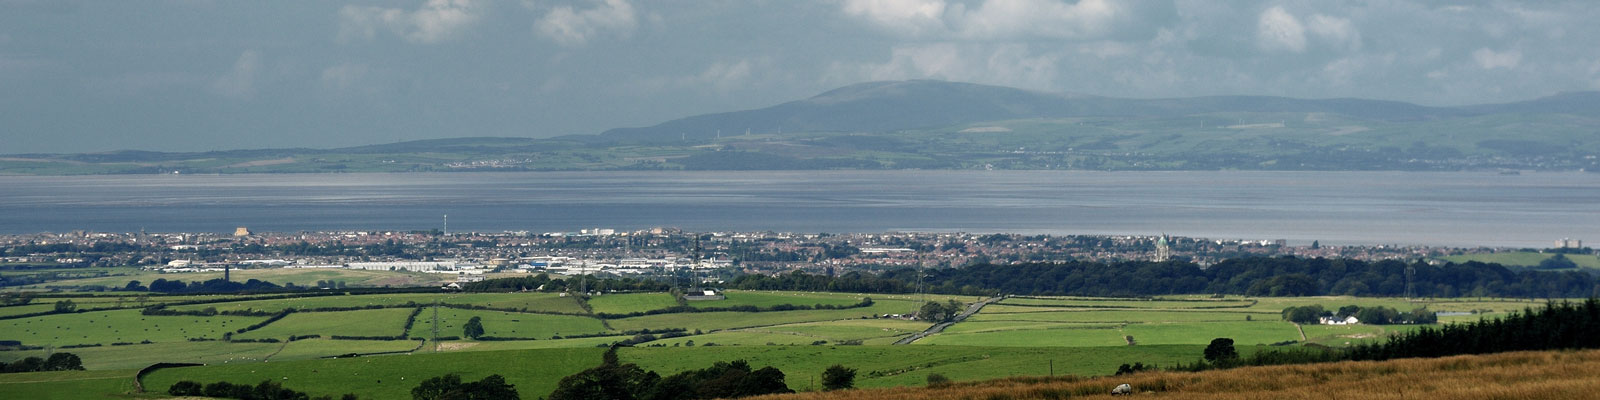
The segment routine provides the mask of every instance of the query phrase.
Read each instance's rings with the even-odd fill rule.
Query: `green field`
[[[1184,301],[1170,300],[1099,299],[1075,297],[1067,298],[1009,298],[998,303],[1003,305],[1045,307],[1084,308],[1116,308],[1139,309],[1220,309],[1243,308],[1251,306],[1255,302],[1243,300],[1188,300]]]
[[[466,352],[365,357],[345,359],[326,359],[167,369],[150,374],[145,381],[148,387],[163,390],[178,381],[256,383],[266,379],[281,383],[284,387],[307,392],[313,396],[355,393],[364,399],[397,399],[410,397],[410,390],[426,379],[451,373],[460,374],[464,380],[474,381],[491,374],[501,374],[526,398],[537,398],[548,394],[560,378],[598,364],[604,349],[592,348],[572,349],[510,350],[496,353],[491,358],[480,352]]]
[[[440,336],[463,336],[463,325],[474,316],[480,317],[487,337],[549,339],[554,336],[583,335],[612,332],[604,327],[601,320],[590,317],[479,310],[465,310],[440,307],[438,311],[440,330]],[[433,308],[425,308],[418,317],[410,332],[411,337],[422,338],[431,337]]]
[[[18,340],[27,345],[44,345],[109,344],[121,342],[139,342],[147,340],[154,342],[182,342],[192,338],[218,339],[225,333],[261,321],[266,317],[211,316],[205,317],[183,316],[142,316],[139,310],[118,310],[49,315],[22,319],[0,320],[0,338]]]
[[[1508,266],[1517,266],[1536,267],[1543,261],[1554,256],[1556,254],[1523,251],[1497,253],[1459,255],[1440,257],[1444,260],[1459,263],[1474,261],[1486,263],[1496,263]],[[1580,268],[1587,269],[1600,269],[1600,258],[1592,254],[1579,255],[1575,254],[1566,254],[1565,257]]]
[[[94,347],[52,350],[58,352],[69,352],[80,356],[86,369],[94,370],[138,369],[159,362],[181,362],[215,364],[262,361],[282,347],[282,343],[234,343],[219,341],[179,342]],[[10,362],[27,357],[48,357],[48,350],[0,351],[0,361]]]
[[[535,339],[502,341],[452,340],[436,344],[417,341],[432,335],[433,308],[425,306],[408,332],[412,340],[331,340],[331,336],[395,336],[415,308],[400,307],[328,312],[296,312],[255,331],[233,335],[240,340],[316,334],[324,337],[284,343],[189,342],[193,336],[214,339],[267,317],[144,316],[137,309],[101,311],[0,320],[0,338],[34,345],[105,344],[99,347],[68,349],[84,359],[88,372],[56,373],[37,380],[0,380],[0,393],[35,394],[52,381],[69,382],[56,398],[120,396],[130,383],[108,378],[156,362],[199,362],[208,366],[160,371],[150,378],[154,388],[164,388],[178,379],[251,383],[266,379],[317,395],[353,392],[365,398],[405,397],[418,380],[456,371],[470,380],[501,372],[529,399],[547,395],[559,378],[598,363],[601,347],[626,338],[620,331],[683,328],[687,336],[660,339],[622,350],[623,358],[664,374],[709,366],[712,362],[746,359],[755,367],[773,365],[786,372],[792,389],[815,387],[812,378],[828,365],[842,364],[859,369],[858,387],[921,385],[929,372],[960,380],[1046,374],[1053,359],[1057,374],[1108,375],[1123,363],[1170,364],[1198,360],[1202,348],[1214,338],[1231,337],[1244,353],[1273,348],[1267,344],[1303,340],[1295,325],[1280,320],[1283,307],[1318,304],[1329,310],[1352,305],[1478,313],[1441,317],[1445,323],[1471,321],[1540,306],[1543,302],[1468,298],[1419,300],[1344,297],[1254,298],[1193,295],[1141,299],[1080,297],[1008,299],[938,333],[903,347],[888,344],[930,327],[930,322],[881,317],[885,314],[908,314],[921,306],[920,296],[756,291],[728,291],[726,300],[689,303],[697,307],[804,305],[851,305],[871,296],[873,306],[835,310],[673,313],[605,320],[585,315],[576,299],[549,293],[420,293],[328,296],[257,301],[242,295],[235,301],[170,307],[175,310],[205,309],[274,311],[288,308],[353,307],[443,303],[514,309],[530,312],[438,308],[441,336],[462,336],[461,325],[474,316],[481,317],[487,336]],[[1375,340],[1419,326],[1332,326],[1304,325],[1306,342],[1337,346]],[[677,301],[664,292],[597,295],[587,301],[594,311],[619,314],[673,307]],[[0,362],[45,355],[51,350],[0,351]],[[334,355],[385,352],[411,353],[347,359],[322,359]],[[82,297],[80,304],[109,304],[118,296]],[[931,301],[976,301],[976,297],[928,296]],[[616,336],[570,339],[551,337],[614,332]],[[154,344],[109,345],[150,339]],[[199,298],[187,296],[159,299],[166,302]],[[1137,344],[1129,347],[1124,337],[1132,336]]]
[[[284,340],[291,336],[311,335],[315,334],[329,337],[334,335],[347,336],[394,336],[402,334],[406,318],[414,311],[410,308],[388,308],[383,309],[333,312],[301,312],[293,313],[260,329],[234,335],[234,339],[252,339],[273,338]]]
[[[582,310],[573,298],[560,296],[554,293],[455,293],[443,294],[421,293],[402,293],[396,294],[344,295],[321,296],[281,299],[242,301],[213,304],[201,304],[170,307],[174,310],[199,310],[212,307],[220,311],[252,310],[274,312],[287,308],[310,309],[329,307],[355,307],[403,305],[409,303],[429,305],[436,301],[454,305],[469,305],[500,308],[525,309],[532,312],[541,312],[581,314]]]
[[[111,371],[73,371],[20,373],[0,374],[0,394],[9,399],[73,400],[82,399],[127,398],[125,394],[134,392],[133,379],[137,370],[113,370]]]
[[[781,305],[805,305],[809,306],[818,305],[847,306],[859,303],[863,297],[871,297],[867,295],[857,295],[825,293],[790,292],[756,291],[745,291],[732,290],[725,292],[725,300],[690,301],[686,304],[692,307],[722,307],[751,306],[766,308]]]
[[[417,272],[356,270],[340,268],[253,268],[249,269],[235,269],[230,272],[230,278],[237,281],[257,279],[280,285],[291,283],[302,286],[312,286],[319,280],[343,280],[350,286],[377,287],[429,286],[444,283],[447,279],[443,275]],[[200,272],[166,273],[155,270],[132,270],[123,275],[92,278],[61,280],[23,287],[33,289],[43,289],[47,286],[86,286],[95,285],[117,288],[124,287],[130,280],[137,280],[146,285],[157,279],[197,282],[223,278],[223,272]]]
[[[989,314],[986,307],[985,312],[973,316],[967,321],[1030,321],[1053,322],[1139,322],[1152,321],[1175,322],[1218,322],[1231,321],[1258,320],[1275,321],[1281,319],[1280,313],[1208,311],[1175,311],[1159,310],[1155,311],[1137,310],[1095,310]]]
[[[879,301],[875,299],[874,305],[868,307],[837,310],[801,310],[778,312],[714,312],[663,314],[618,319],[609,321],[612,327],[621,330],[633,330],[649,328],[681,328],[692,330],[713,331],[727,329],[766,326],[808,322],[869,318],[878,315],[910,312],[920,305],[912,301],[900,300],[887,300]]]
[[[648,311],[673,307],[678,305],[677,301],[670,294],[664,293],[631,293],[627,294],[608,294],[589,297],[588,303],[594,313],[623,314]]]
[[[416,340],[385,341],[381,340],[341,340],[319,339],[305,339],[284,344],[272,355],[268,361],[277,362],[318,358],[355,353],[365,354],[410,351],[419,347],[422,341]]]

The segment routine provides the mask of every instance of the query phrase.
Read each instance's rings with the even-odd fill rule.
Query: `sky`
[[[1441,106],[1521,101],[1566,91],[1600,90],[1600,4],[1592,1],[1343,1],[771,0],[398,0],[394,1],[0,0],[0,154],[123,150],[188,151],[297,147],[325,148],[466,136],[537,137],[597,133],[616,127],[646,126],[690,115],[766,107],[868,80],[936,79],[1118,97],[1149,98],[1242,94],[1316,98],[1359,97]]]

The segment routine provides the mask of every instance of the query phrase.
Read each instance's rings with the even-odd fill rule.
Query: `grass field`
[[[1053,361],[1055,374],[1094,375],[1110,374],[1122,363],[1139,362],[1168,365],[1179,362],[1191,362],[1203,351],[1203,346],[1146,346],[1103,348],[1061,347],[1045,348],[944,346],[719,346],[711,347],[626,348],[620,355],[624,361],[639,363],[641,367],[665,374],[708,366],[713,362],[740,359],[748,360],[752,367],[773,366],[785,372],[789,387],[796,390],[821,389],[814,381],[828,365],[841,364],[858,369],[856,387],[876,387],[922,385],[929,373],[938,373],[957,380],[978,380],[1020,375],[1048,375]]]
[[[1084,298],[1080,297],[1060,298],[1031,298],[1008,298],[999,303],[1003,305],[1046,307],[1085,308],[1118,308],[1141,309],[1214,309],[1243,308],[1251,306],[1254,302],[1243,300],[1187,300],[1183,301],[1167,300],[1105,299]]]
[[[462,336],[464,324],[474,316],[480,317],[486,336],[509,338],[522,338],[549,339],[554,336],[581,335],[612,332],[603,326],[602,321],[592,317],[523,313],[481,310],[465,310],[440,307],[438,311],[440,326],[440,336]],[[431,337],[433,309],[429,307],[424,309],[410,331],[412,337],[422,338]]]
[[[857,387],[879,387],[921,384],[929,373],[938,373],[960,380],[986,379],[1019,375],[1049,375],[1053,361],[1055,374],[1099,375],[1113,372],[1119,364],[1132,361],[1166,364],[1192,361],[1200,351],[1202,346],[1153,346],[1109,349],[1069,348],[1036,349],[946,346],[720,346],[712,347],[625,348],[620,354],[622,360],[665,375],[689,369],[705,368],[715,362],[744,359],[754,367],[774,366],[785,372],[790,387],[799,390],[818,387],[814,380],[827,365],[844,364],[858,369]],[[307,391],[313,395],[355,393],[364,398],[405,398],[420,380],[450,372],[461,373],[465,380],[475,380],[492,373],[501,373],[526,399],[548,395],[559,378],[598,364],[603,348],[507,350],[488,358],[477,352],[381,356],[350,359],[294,361],[168,369],[155,372],[144,381],[151,388],[164,388],[179,380],[253,382],[269,379],[296,390]]]
[[[750,291],[743,291],[732,290],[725,292],[725,300],[697,301],[691,301],[686,304],[692,307],[719,307],[752,306],[764,308],[780,305],[822,305],[845,306],[859,303],[863,297],[870,297],[865,295],[857,295],[825,293]]]
[[[1267,344],[1301,340],[1300,331],[1279,317],[1283,307],[1319,304],[1330,310],[1346,305],[1383,306],[1404,310],[1425,306],[1438,311],[1479,313],[1440,318],[1447,323],[1477,320],[1544,304],[1536,301],[1461,298],[1417,300],[1343,297],[1253,298],[1195,295],[1140,299],[1050,298],[1009,299],[910,346],[889,346],[893,341],[928,328],[929,322],[877,317],[912,312],[921,306],[918,296],[754,291],[729,291],[727,300],[689,303],[705,307],[833,304],[848,305],[872,296],[875,305],[863,308],[769,312],[710,312],[662,314],[602,321],[588,316],[547,313],[583,313],[575,299],[548,293],[428,293],[330,296],[295,299],[249,300],[171,307],[175,309],[266,310],[443,302],[545,312],[541,313],[439,308],[442,336],[460,336],[462,324],[474,316],[482,317],[487,336],[537,339],[509,341],[458,340],[426,345],[411,355],[372,356],[348,360],[319,359],[334,354],[412,351],[421,341],[330,340],[329,336],[398,336],[413,307],[331,312],[297,312],[257,330],[235,336],[240,340],[318,334],[324,338],[282,343],[188,342],[191,337],[220,338],[222,334],[265,319],[261,317],[143,316],[136,310],[100,311],[0,320],[0,340],[19,340],[28,345],[102,343],[108,346],[72,349],[92,371],[122,371],[158,362],[201,362],[210,366],[158,372],[166,386],[179,377],[249,383],[271,378],[290,388],[332,395],[354,392],[365,398],[404,397],[417,380],[453,371],[472,381],[490,373],[502,373],[530,398],[546,395],[558,378],[599,363],[599,347],[629,337],[619,336],[554,340],[550,337],[630,330],[680,328],[703,334],[663,339],[622,350],[624,358],[665,374],[743,357],[754,366],[774,365],[788,373],[791,388],[815,387],[811,379],[828,365],[841,364],[860,369],[859,387],[919,385],[934,371],[960,381],[1047,373],[1052,359],[1059,374],[1107,375],[1122,363],[1168,364],[1198,360],[1202,348],[1214,338],[1231,337],[1245,354],[1270,348]],[[1374,340],[1419,326],[1310,326],[1304,326],[1307,342],[1336,346]],[[665,292],[598,295],[588,301],[596,312],[624,313],[676,306],[677,302]],[[66,393],[122,393],[103,376],[85,372]],[[431,336],[432,308],[425,308],[408,333],[414,338]],[[0,362],[46,354],[46,350],[0,351]],[[974,297],[930,296],[930,300],[976,301]],[[20,394],[35,390],[32,383],[11,383]],[[83,304],[105,304],[116,297],[84,298]],[[110,346],[111,342],[137,342],[144,339],[158,343]],[[1138,345],[1128,346],[1124,337],[1132,336]]]
[[[779,312],[717,312],[662,314],[619,319],[609,321],[612,327],[621,330],[632,330],[648,328],[684,328],[690,330],[712,331],[727,329],[777,325],[807,322],[856,319],[884,314],[905,313],[915,309],[919,304],[911,301],[901,300],[885,300],[879,301],[875,299],[874,306],[837,310],[802,310]]]
[[[415,272],[354,270],[341,268],[260,268],[256,269],[235,269],[230,272],[230,278],[237,281],[257,279],[280,285],[288,283],[304,286],[313,286],[318,280],[343,280],[350,286],[383,287],[423,286],[443,283],[447,280],[444,275]],[[46,286],[82,286],[97,285],[116,288],[124,287],[130,280],[137,280],[146,285],[157,279],[176,280],[195,282],[221,278],[224,272],[202,272],[168,273],[152,270],[133,270],[125,275],[91,278],[63,280],[28,286],[23,288],[42,289]]]
[[[1216,400],[1281,399],[1590,399],[1600,390],[1600,381],[1592,378],[1600,368],[1600,350],[1523,352],[1427,359],[1407,359],[1378,362],[1351,362],[1242,368],[1191,373],[1171,372],[1153,372],[1124,376],[1087,379],[1064,378],[1060,379],[1030,378],[961,383],[939,388],[902,388],[803,393],[755,397],[754,400],[939,400],[1065,398],[1114,399],[1109,393],[1118,384],[1130,384],[1141,398],[1212,399]]]
[[[1461,263],[1472,261],[1487,263],[1496,263],[1508,266],[1526,266],[1531,267],[1538,266],[1541,262],[1554,256],[1556,254],[1533,252],[1508,252],[1484,254],[1477,254],[1446,256],[1441,258],[1447,261]],[[1569,254],[1564,256],[1580,268],[1587,269],[1595,269],[1600,268],[1600,257],[1593,255],[1577,255]]]
[[[1031,321],[1054,322],[1137,322],[1152,321],[1175,322],[1206,322],[1245,321],[1247,316],[1252,320],[1260,320],[1273,321],[1281,319],[1281,313],[1212,311],[1122,310],[1099,310],[1059,311],[1020,313],[1003,313],[995,314],[987,313],[987,306],[984,312],[970,317],[967,321]]]
[[[678,306],[677,301],[668,293],[629,293],[627,294],[609,294],[590,297],[588,303],[594,313],[625,314],[636,312],[642,312]]]
[[[410,308],[390,308],[384,309],[331,312],[303,312],[293,313],[260,329],[234,335],[234,339],[250,339],[273,338],[284,340],[291,336],[318,334],[327,337],[335,335],[346,336],[394,336],[402,334],[405,320],[414,310]]]
[[[40,372],[0,374],[0,394],[9,399],[71,400],[86,399],[127,398],[126,394],[134,392],[133,378],[137,370]]]
[[[403,305],[409,303],[429,305],[436,301],[448,304],[463,304],[499,308],[525,309],[529,311],[580,314],[584,312],[573,298],[551,293],[401,293],[395,294],[339,295],[280,299],[242,301],[212,304],[201,304],[170,307],[174,310],[199,310],[207,308],[215,308],[220,311],[233,311],[249,309],[260,311],[275,312],[286,308],[309,309],[328,307],[358,307],[378,305]]]
[[[523,398],[535,398],[548,395],[560,378],[599,364],[604,349],[592,348],[572,349],[512,350],[494,353],[491,358],[480,352],[463,352],[365,357],[346,359],[326,359],[167,369],[154,372],[144,380],[148,387],[164,390],[181,379],[207,383],[221,381],[253,384],[266,379],[281,383],[284,387],[307,392],[313,396],[353,393],[364,399],[391,399],[410,398],[410,390],[426,379],[450,373],[460,374],[464,380],[474,381],[491,374],[500,374],[517,389]]]
[[[417,340],[402,340],[394,341],[372,340],[342,340],[320,339],[306,339],[287,343],[282,345],[281,349],[267,361],[276,362],[311,359],[355,353],[377,353],[401,351],[409,351],[418,347],[421,342]]]
[[[68,349],[55,349],[56,352],[69,352],[80,356],[86,369],[94,370],[138,369],[158,362],[183,362],[213,364],[244,362],[260,362],[280,348],[282,343],[234,343],[218,341],[178,342],[95,347]],[[0,351],[0,361],[10,362],[27,357],[48,357],[48,350]]]
[[[0,320],[0,338],[18,340],[27,345],[42,345],[109,344],[121,342],[139,342],[147,340],[154,342],[182,342],[192,338],[220,338],[223,334],[265,319],[261,317],[212,316],[206,317],[182,316],[142,316],[139,310],[131,310],[97,311],[79,313],[50,315],[23,319]]]

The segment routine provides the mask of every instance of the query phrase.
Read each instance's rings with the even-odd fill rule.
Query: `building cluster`
[[[840,234],[764,232],[686,232],[666,227],[633,231],[599,228],[567,232],[446,233],[439,231],[254,232],[242,226],[229,233],[111,233],[87,232],[0,235],[1,261],[8,263],[101,266],[135,266],[173,272],[211,271],[226,268],[333,268],[447,274],[463,281],[478,280],[491,273],[522,273],[644,275],[688,275],[699,276],[800,271],[836,274],[855,270],[870,271],[904,267],[943,268],[975,264],[1074,261],[1192,261],[1204,267],[1226,259],[1253,256],[1285,256],[1389,260],[1435,259],[1450,254],[1505,251],[1513,249],[1406,246],[1354,246],[1290,245],[1282,239],[1209,239],[1162,235],[1071,235],[1067,236],[936,232],[900,232]],[[1579,247],[1579,240],[1562,239],[1556,247]]]

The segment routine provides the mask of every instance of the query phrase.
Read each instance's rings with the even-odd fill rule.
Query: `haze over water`
[[[865,232],[908,231],[1002,232],[1032,234],[1160,234],[1225,239],[1288,239],[1291,244],[1419,244],[1423,245],[1545,247],[1561,237],[1600,241],[1600,173],[1533,173],[1513,176],[1485,173],[1328,172],[817,171],[755,172],[602,172],[512,173],[60,176],[0,176],[0,233],[85,230],[115,232],[231,232],[236,225],[257,231],[418,230],[442,228],[442,216],[448,213],[450,231],[574,231],[586,228],[640,229],[660,226],[696,231]]]

